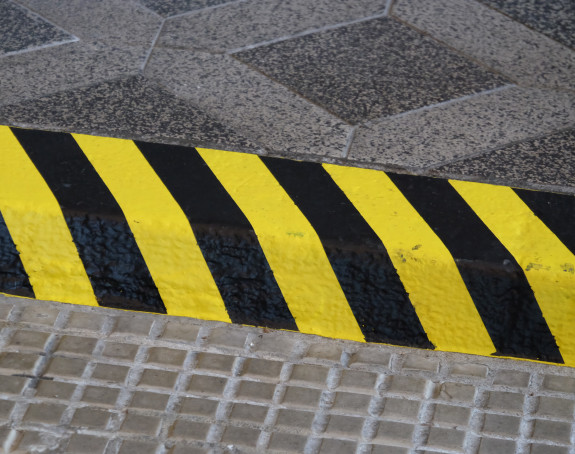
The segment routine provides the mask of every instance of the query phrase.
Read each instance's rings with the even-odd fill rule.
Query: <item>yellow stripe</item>
[[[20,258],[27,273],[37,299],[50,300],[94,306],[98,305],[89,280],[58,203],[54,196],[18,141],[8,127],[0,126],[0,209],[13,240],[20,254]]]
[[[415,309],[424,329],[432,343],[440,350],[489,355],[496,350],[484,326],[453,259],[448,250],[384,172],[366,169],[352,168],[323,164],[325,168],[383,242]]]
[[[197,243],[187,217],[136,146],[133,141],[73,134],[75,139],[117,201],[124,213],[166,308],[167,314],[230,322],[222,299]]]
[[[523,269],[550,329],[555,337],[564,360],[566,364],[575,365],[575,275],[573,271],[575,257],[570,251],[545,225],[529,208],[511,188],[470,182],[450,181],[452,185],[515,258]]]
[[[300,331],[324,336],[363,341],[364,337],[353,315],[317,234],[307,220],[257,156],[214,150],[197,149],[203,158],[251,223],[284,297]]]

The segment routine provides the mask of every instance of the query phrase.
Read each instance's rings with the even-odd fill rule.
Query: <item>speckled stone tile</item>
[[[8,0],[0,0],[0,56],[11,53],[26,50],[31,50],[38,47],[57,44],[75,40],[76,38],[68,33]]]
[[[424,0],[400,0],[394,5],[393,14],[445,43],[482,62],[516,82],[524,85],[554,87],[575,89],[575,52],[545,36],[520,24],[490,8],[481,4],[464,0],[435,0],[431,2]]]
[[[176,49],[155,49],[146,68],[145,75],[165,85],[179,97],[187,99],[212,116],[273,153],[285,156],[296,154],[311,154],[325,156],[342,156],[351,127],[313,104],[303,99],[288,89],[274,82],[228,55],[216,55]]]
[[[424,109],[384,119],[358,129],[348,157],[353,161],[387,164],[409,169],[423,169],[440,165],[449,161],[493,150],[515,142],[538,136],[559,129],[575,125],[575,94],[545,90],[529,89],[512,86],[466,99],[449,103],[430,109]]]
[[[19,104],[0,107],[0,124],[8,124],[128,138],[198,146],[255,151],[256,146],[230,129],[216,121],[188,102],[178,99],[168,92],[138,76],[114,81],[106,82],[85,88],[63,92]]]
[[[469,177],[491,182],[504,182],[521,187],[537,185],[544,186],[563,187],[575,192],[575,129],[571,128],[549,135],[513,144],[487,154],[441,166],[434,170],[433,174],[440,176],[463,177]]]
[[[140,3],[159,14],[165,17],[211,7],[233,2],[239,0],[172,0],[168,1],[164,0],[139,0]]]
[[[331,0],[277,0],[259,1],[253,0],[227,5],[222,7],[168,20],[165,25],[158,45],[196,49],[202,49],[221,52],[293,35],[299,33],[317,28],[359,19],[376,14],[383,14],[387,0],[355,0],[351,2],[335,2]]]
[[[570,47],[575,48],[575,2],[572,0],[555,0],[551,1],[539,0],[480,0],[481,2],[489,5],[501,11],[516,20]]]
[[[42,49],[37,52],[27,52],[4,57],[0,70],[0,105],[9,104],[59,91],[87,85],[125,75],[139,72],[144,66],[162,22],[161,18],[141,5],[131,1],[117,0],[104,0],[96,2],[87,2],[83,0],[20,0],[26,5],[52,22],[78,37],[80,41]]]
[[[353,124],[372,119],[391,115],[504,85],[507,81],[443,47],[427,37],[390,18],[379,18],[320,33],[316,33],[239,53],[238,58],[332,112],[339,117]]]
[[[9,104],[71,88],[138,72],[144,64],[148,51],[147,46],[116,47],[113,51],[105,44],[79,42],[51,47],[38,52],[29,52],[4,57],[0,66],[0,105]]]
[[[78,0],[18,0],[23,4],[67,31],[87,42],[98,42],[124,46],[143,45],[150,46],[158,31],[162,21],[160,17],[136,2],[123,0],[100,0],[96,1]]]

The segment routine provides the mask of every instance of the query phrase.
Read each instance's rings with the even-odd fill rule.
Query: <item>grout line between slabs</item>
[[[500,10],[486,2],[479,1],[480,5],[495,12],[500,15],[524,27],[529,30],[547,38],[562,46],[571,51],[575,51],[575,49],[563,43],[552,36],[535,28],[531,25],[516,19],[504,11]]]
[[[355,126],[352,126],[348,134],[347,140],[341,155],[342,160],[343,159],[348,159],[353,143],[356,134],[359,127],[358,125],[353,125]]]
[[[394,0],[388,0],[385,8],[384,13],[386,16],[390,16],[392,12],[392,9],[394,4]]]
[[[144,59],[141,69],[142,74],[143,74],[151,58],[153,52],[156,47],[156,46],[166,23],[166,19],[163,19],[160,24],[156,33],[153,39],[150,47]]]
[[[135,6],[140,8],[155,16],[159,19],[165,20],[165,17],[158,13],[150,7],[145,4],[144,3],[137,0],[132,0],[132,4],[136,5]]]
[[[57,29],[78,40],[80,39],[72,33],[66,30],[60,26],[33,9],[28,6],[23,5],[19,0],[12,0],[12,3],[18,7],[23,10],[28,14],[47,23]]]
[[[278,43],[292,39],[323,32],[337,29],[343,27],[372,20],[381,18],[386,16],[385,10],[383,11],[372,15],[346,21],[306,30],[289,35],[286,35],[272,39],[251,44],[226,51],[225,54],[234,54],[249,50],[255,49],[261,47]]]
[[[379,117],[360,124],[359,127],[370,127],[382,121],[394,120],[422,112],[470,100],[476,98],[512,89],[518,87],[516,84],[506,84],[494,88],[451,99],[437,103],[424,106],[419,108],[406,111],[393,115],[385,117]]]
[[[32,46],[14,51],[7,52],[0,55],[0,59],[5,57],[23,54],[31,52],[50,48],[55,47],[66,44],[70,44],[81,41],[80,39],[72,35],[70,39],[59,41],[52,42],[37,46]]]
[[[402,18],[390,13],[390,17],[421,34],[447,48],[452,52],[474,63],[485,70],[497,75],[515,84],[518,82],[513,79],[513,77],[494,68],[488,65],[485,61],[481,60],[474,56],[470,55],[433,35],[429,32]]]

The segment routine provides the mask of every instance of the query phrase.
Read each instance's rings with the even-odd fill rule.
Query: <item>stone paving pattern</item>
[[[0,297],[0,436],[4,452],[83,453],[234,453],[269,452],[320,453],[509,453],[572,454],[575,450],[575,369],[527,362],[329,340],[315,336],[156,315]]]
[[[309,160],[359,165],[403,172],[459,178],[574,193],[575,157],[575,14],[572,0],[545,2],[530,0],[346,0],[172,0],[0,0],[0,123],[217,148]]]

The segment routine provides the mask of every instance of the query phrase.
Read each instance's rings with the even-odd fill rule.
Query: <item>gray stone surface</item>
[[[431,39],[390,18],[379,18],[297,38],[239,53],[236,57],[352,124],[391,115],[504,85],[508,82],[501,77],[489,72],[472,62],[439,45]]]
[[[95,2],[90,2],[83,0],[63,1],[23,0],[20,2],[53,23],[79,38],[79,42],[45,48],[40,51],[20,53],[3,57],[0,69],[0,104],[10,103],[132,74],[136,74],[144,67],[153,44],[161,27],[162,21],[157,15],[138,4],[131,1],[106,0]]]
[[[142,46],[149,47],[154,39],[162,22],[159,17],[132,0],[100,0],[96,1],[76,0],[19,0],[19,2],[28,7],[45,18],[81,39],[82,41],[104,43],[115,46]]]
[[[107,45],[95,43],[79,42],[44,49],[40,52],[30,52],[4,57],[0,66],[0,105],[18,102],[56,92],[116,78],[129,74],[136,74],[145,62],[148,50],[144,47],[135,47],[117,48],[112,53]]]
[[[358,129],[349,156],[353,160],[374,163],[389,164],[408,169],[418,169],[438,166],[446,162],[467,156],[472,156],[498,148],[509,143],[535,137],[552,129],[564,128],[575,125],[575,95],[567,92],[563,93],[545,90],[527,89],[513,86],[481,95],[448,103],[429,109],[425,108],[377,121]]]
[[[244,2],[239,2],[214,9],[168,20],[159,41],[159,45],[217,52],[222,52],[281,38],[287,38],[295,34],[323,27],[360,19],[378,14],[384,14],[387,0],[355,0],[351,2],[335,2],[328,0],[275,0],[261,1],[249,0]]]
[[[212,118],[188,102],[177,98],[172,94],[159,86],[139,76],[135,76],[97,84],[89,87],[57,93],[18,104],[0,107],[0,123],[23,126],[30,125],[39,125],[52,129],[172,143],[217,148],[235,149],[254,151],[256,146],[232,130]]]
[[[574,51],[489,7],[473,1],[368,0],[339,2],[294,0],[184,0],[172,2],[161,0],[17,0],[2,5],[19,4],[34,11],[32,16],[76,36],[79,41],[0,55],[0,106],[5,106],[4,123],[51,129],[79,128],[85,132],[246,151],[303,159],[405,169],[418,172],[469,157],[474,157],[531,138],[547,135],[572,124],[549,104],[565,101],[565,110],[572,110]],[[501,82],[506,78],[519,85],[510,99],[485,90],[494,79]],[[22,38],[19,28],[10,27],[4,38],[26,46],[26,39],[44,39],[39,29]],[[418,107],[423,110],[403,112],[382,122],[375,117]],[[546,88],[542,95],[533,95],[526,87]],[[503,75],[480,79],[477,74],[490,75],[492,70]],[[559,3],[561,22],[570,21]],[[451,71],[456,60],[466,71]],[[237,58],[255,57],[248,65]],[[412,29],[421,29],[427,37]]]
[[[545,34],[562,43],[575,49],[575,3],[571,0],[556,0],[549,2],[534,0],[480,0],[480,1],[497,9],[516,20],[540,32]]]
[[[573,452],[575,369],[553,365],[430,351],[424,354],[412,349],[325,339],[315,336],[235,326],[231,332],[246,340],[242,348],[223,344],[219,335],[228,324],[141,313],[128,314],[118,310],[0,297],[0,310],[5,323],[0,329],[0,444],[6,452],[134,453],[230,453],[281,452],[310,454],[323,453],[485,453],[492,454]],[[55,349],[65,338],[90,339],[96,342],[78,342],[77,349],[61,352]],[[21,354],[23,333],[45,334],[49,337],[29,335],[36,350]],[[199,335],[187,340],[163,336],[186,329]],[[81,323],[92,318],[97,321],[96,328]],[[161,363],[152,360],[160,356],[172,358]],[[349,363],[351,358],[362,358],[362,362]],[[322,352],[320,356],[309,355],[309,351]]]
[[[0,56],[25,50],[32,50],[36,48],[60,44],[65,42],[74,41],[75,37],[9,0],[0,0]]]
[[[431,2],[423,0],[401,0],[395,3],[393,11],[394,15],[452,47],[480,61],[516,82],[528,85],[575,89],[575,52],[548,38],[479,3],[462,0],[438,0]]]
[[[250,70],[247,66],[227,55],[213,55],[185,50],[167,49],[156,49],[152,55],[145,72],[146,76],[168,87],[179,97],[189,100],[219,121],[241,132],[244,136],[276,154],[312,154],[324,156],[339,156],[345,146],[351,129],[348,125],[316,106],[299,97],[287,88],[273,82],[260,73]],[[287,123],[290,127],[282,127]]]
[[[474,158],[466,159],[439,167],[433,170],[438,175],[447,175],[457,178],[469,178],[497,183],[505,182],[512,185],[521,186],[526,184],[549,188],[564,188],[564,190],[575,187],[575,129],[571,128],[563,131],[510,145],[489,153]]]
[[[140,3],[159,14],[165,17],[189,12],[211,7],[215,7],[229,3],[232,3],[243,0],[172,0],[168,2],[164,0],[139,0]]]

